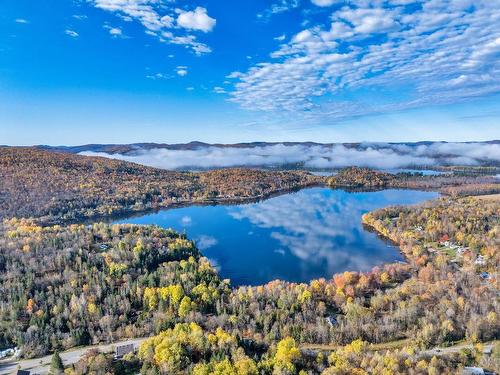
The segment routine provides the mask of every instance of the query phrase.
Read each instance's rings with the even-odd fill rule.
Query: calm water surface
[[[380,239],[377,235],[365,230],[361,223],[361,216],[368,211],[394,204],[413,204],[437,197],[438,193],[406,190],[387,190],[376,192],[363,192],[353,193],[325,188],[312,188],[272,198],[258,203],[236,205],[196,206],[162,211],[119,221],[118,223],[153,224],[183,232],[196,241],[198,247],[219,271],[223,278],[230,278],[234,285],[258,285],[277,279],[298,282],[303,282],[322,277],[328,278],[336,273],[346,271],[368,271],[374,266],[403,259],[397,248]]]

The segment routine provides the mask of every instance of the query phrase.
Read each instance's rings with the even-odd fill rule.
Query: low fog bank
[[[219,168],[243,166],[258,167],[277,167],[287,165],[300,165],[304,168],[317,169],[339,168],[349,166],[355,166],[385,169],[446,165],[467,165],[500,164],[500,144],[494,143],[437,143],[413,145],[398,144],[364,143],[354,147],[340,144],[336,145],[287,145],[279,144],[247,148],[207,146],[192,150],[174,150],[163,148],[141,149],[125,154],[112,154],[87,151],[78,153],[81,155],[106,157],[128,161],[159,168],[174,170]]]

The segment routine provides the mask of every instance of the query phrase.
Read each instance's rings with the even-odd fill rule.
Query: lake
[[[199,249],[219,271],[222,277],[231,279],[233,285],[260,285],[276,279],[298,282],[306,282],[320,277],[330,278],[333,274],[346,271],[367,271],[377,265],[404,260],[398,249],[372,232],[365,230],[361,223],[361,216],[371,210],[397,204],[413,204],[437,197],[439,193],[396,189],[373,192],[348,192],[339,189],[319,188],[310,188],[301,191],[275,197],[256,203],[235,205],[195,206],[166,210],[121,220],[116,223],[153,224],[187,233],[188,237],[195,240]]]

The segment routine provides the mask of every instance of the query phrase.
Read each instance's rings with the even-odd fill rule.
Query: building
[[[463,372],[462,370],[462,375],[494,375],[494,373],[483,369],[484,368],[476,367],[464,367]]]
[[[127,354],[136,352],[135,351],[135,349],[134,344],[128,344],[124,345],[121,345],[116,347],[115,352],[115,358],[118,359],[122,358]]]
[[[328,324],[332,327],[338,324],[338,322],[336,318],[331,316],[327,316],[325,319]]]
[[[490,276],[488,272],[481,272],[480,275],[481,278],[486,280],[489,279]]]
[[[475,261],[475,264],[481,266],[485,265],[486,264],[486,260],[485,260],[484,256],[480,255],[478,255]]]
[[[493,347],[491,346],[487,347],[485,347],[483,351],[483,354],[487,356],[491,356],[493,352]]]
[[[18,370],[17,373],[17,375],[30,375],[30,371],[24,370]]]
[[[0,351],[0,359],[1,359],[12,356],[14,357],[18,357],[20,356],[20,352],[19,348],[15,347],[16,348],[11,348]]]
[[[468,248],[460,247],[458,248],[457,249],[456,254],[460,256],[464,256],[463,255],[465,252],[466,250],[467,252]]]
[[[8,356],[13,355],[14,351],[14,349],[5,349],[7,350],[0,351],[0,359],[2,359]]]

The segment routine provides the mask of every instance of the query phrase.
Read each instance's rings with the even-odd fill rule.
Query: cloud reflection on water
[[[207,235],[199,235],[195,240],[197,247],[202,251],[206,250],[217,245],[219,241],[215,238],[211,236]]]
[[[394,204],[412,204],[436,197],[437,193],[402,190],[388,190],[376,192],[353,193],[325,188],[312,188],[251,204],[239,205],[193,206],[161,211],[120,221],[137,224],[153,224],[187,233],[188,237],[194,239],[202,253],[217,269],[223,278],[229,278],[234,285],[259,285],[277,279],[295,282],[303,282],[322,277],[328,278],[337,273],[347,271],[366,271],[377,265],[403,259],[396,248],[390,248],[374,234],[364,230],[361,224],[361,215],[368,211]]]
[[[260,228],[272,229],[271,237],[279,242],[282,248],[288,250],[301,261],[301,267],[305,270],[324,265],[330,274],[346,269],[353,270],[369,270],[373,265],[374,261],[373,256],[381,258],[375,263],[381,263],[399,258],[394,251],[367,253],[373,246],[373,234],[365,231],[360,222],[360,216],[368,210],[380,207],[380,199],[374,199],[369,195],[363,196],[364,204],[360,206],[360,197],[364,194],[332,194],[326,195],[319,191],[312,193],[306,194],[300,193],[279,197],[255,204],[233,207],[228,207],[229,215],[238,220],[247,220],[254,225]],[[385,195],[381,192],[369,194]]]

